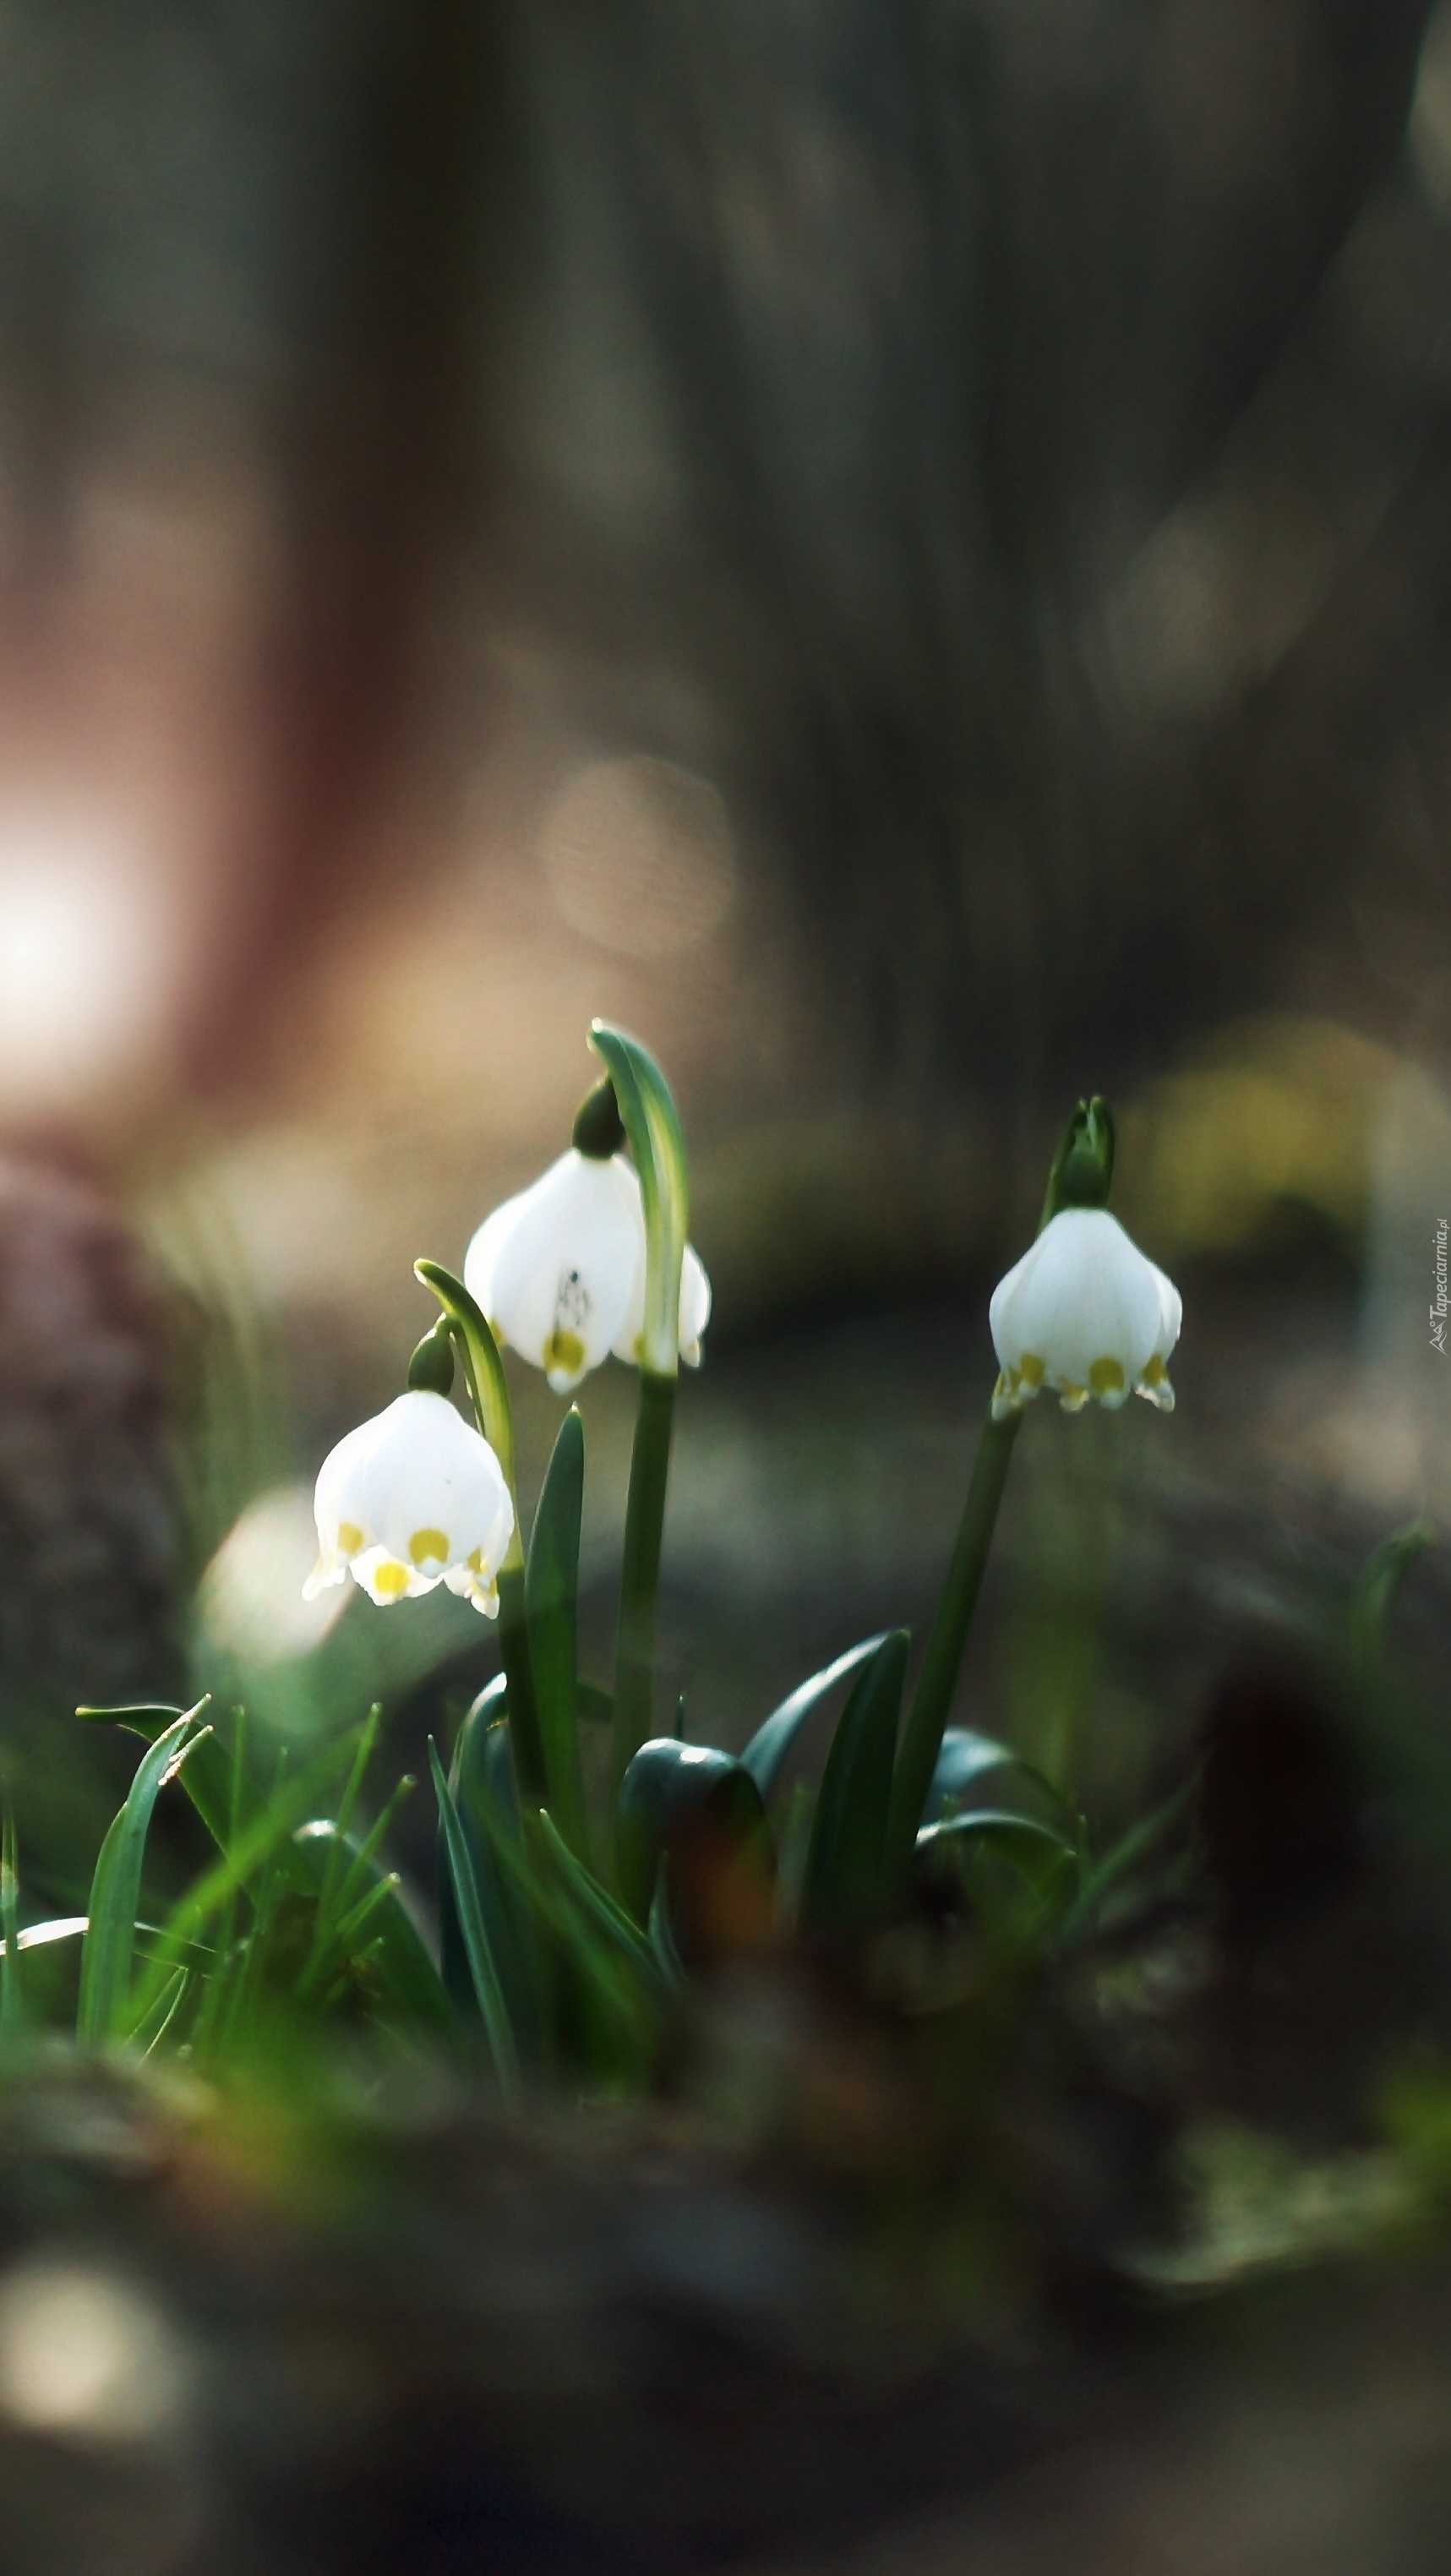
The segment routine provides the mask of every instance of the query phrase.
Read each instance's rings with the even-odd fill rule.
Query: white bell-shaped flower
[[[1020,1409],[1046,1385],[1058,1392],[1065,1411],[1079,1411],[1091,1398],[1114,1410],[1136,1391],[1166,1411],[1174,1405],[1166,1366],[1179,1334],[1182,1312],[1180,1295],[1166,1276],[1138,1250],[1116,1219],[1103,1209],[1069,1208],[1055,1216],[993,1293],[989,1322],[1001,1372],[993,1397],[993,1418],[1000,1419]]]
[[[694,1247],[687,1243],[683,1253],[679,1305],[678,1347],[680,1356],[691,1368],[700,1366],[702,1337],[711,1313],[712,1293],[708,1277]],[[644,1318],[646,1241],[642,1194],[638,1177],[632,1166],[621,1163],[633,1200],[639,1230],[640,1256],[629,1307],[612,1347],[615,1356],[631,1365],[639,1365]]]
[[[441,1582],[489,1617],[498,1611],[496,1579],[514,1528],[513,1504],[495,1451],[443,1395],[412,1389],[342,1439],[324,1461],[317,1480],[314,1507],[320,1546],[319,1564],[303,1589],[308,1598],[350,1573],[379,1605],[426,1594]]]
[[[570,1147],[531,1187],[494,1210],[474,1236],[465,1258],[464,1281],[498,1339],[544,1370],[553,1391],[566,1395],[611,1353],[636,1362],[644,1307],[646,1240],[640,1185],[633,1167],[618,1153],[603,1159]],[[687,1247],[682,1271],[681,1353],[696,1365],[710,1305],[710,1290],[697,1256]]]

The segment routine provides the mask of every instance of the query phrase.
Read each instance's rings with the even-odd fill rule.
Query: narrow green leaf
[[[442,1767],[434,1740],[429,1738],[429,1755],[440,1817],[447,1868],[460,1929],[476,1997],[501,2090],[507,2102],[517,2096],[519,2080],[518,2055],[503,1994],[484,1923],[474,1871],[452,1793]]]
[[[1003,1809],[980,1809],[953,1815],[920,1830],[916,1845],[919,1853],[977,1842],[1007,1847],[1028,1845],[1050,1847],[1058,1853],[1076,1859],[1077,1844],[1056,1828],[1039,1819],[1015,1811]]]
[[[1355,1580],[1348,1603],[1347,1620],[1352,1666],[1361,1688],[1372,1688],[1380,1677],[1390,1616],[1405,1577],[1420,1556],[1437,1543],[1438,1533],[1432,1521],[1420,1516],[1395,1532],[1377,1546]]]
[[[150,1974],[139,1980],[129,2008],[134,2020],[146,2014],[178,1957],[225,1908],[235,1889],[247,1887],[255,1871],[263,1870],[266,1883],[274,1856],[307,1816],[336,1767],[336,1750],[329,1746],[296,1777],[281,1779],[239,1836],[178,1900],[161,1928]],[[261,1886],[251,1891],[254,1905],[260,1910],[263,1899]]]
[[[560,1427],[537,1506],[528,1551],[525,1592],[530,1654],[549,1808],[571,1850],[583,1862],[588,1860],[588,1839],[577,1730],[576,1614],[585,1457],[583,1422],[577,1408],[571,1406]]]
[[[301,1859],[307,1884],[317,1885],[320,1856],[330,1848],[337,1850],[340,1862],[334,1918],[318,1943],[299,1982],[302,1990],[314,1991],[332,1971],[341,1943],[356,1937],[356,1918],[360,1906],[377,1906],[371,1919],[374,1969],[397,2018],[405,2023],[441,2033],[454,2029],[454,2015],[439,1971],[404,1901],[398,1876],[377,1866],[372,1834],[360,1841],[339,1837],[332,1819],[312,1819],[293,1834],[288,1874],[297,1880],[296,1860]]]
[[[764,1800],[769,1800],[785,1762],[803,1726],[836,1686],[854,1673],[881,1647],[884,1637],[880,1634],[867,1638],[799,1685],[758,1728],[739,1757],[744,1768],[753,1776]]]
[[[907,1631],[888,1632],[858,1675],[837,1727],[818,1796],[802,1894],[802,1927],[813,1933],[849,1935],[867,1932],[880,1917],[884,1903],[887,1824],[897,1730],[910,1641]]]
[[[1033,1783],[1058,1809],[1071,1812],[1063,1794],[1040,1768],[997,1740],[970,1729],[956,1727],[945,1729],[923,1821],[929,1823],[942,1819],[976,1781],[995,1769],[1010,1769]]]
[[[257,1881],[252,1892],[252,1923],[234,1958],[241,1963],[234,1973],[234,1960],[227,1961],[226,2010],[219,2019],[212,2046],[214,2058],[220,2062],[247,2040],[255,2020],[283,1878],[277,1848],[274,1844],[261,1861]]]
[[[655,2000],[617,1941],[600,1937],[600,1926],[561,1883],[557,1872],[546,1877],[535,1855],[493,1804],[482,1807],[481,1819],[501,1875],[530,1927],[550,1936],[565,1963],[597,1997],[630,2037],[635,2062],[648,2052],[645,2031]]]
[[[1109,1892],[1140,1866],[1150,1853],[1191,1810],[1201,1782],[1198,1769],[1167,1800],[1128,1830],[1095,1866],[1084,1869],[1080,1891],[1062,1927],[1061,1939],[1067,1945],[1088,1929]]]
[[[157,1795],[182,1755],[194,1711],[178,1716],[154,1741],[141,1761],[124,1804],[107,1832],[95,1869],[88,1908],[89,1925],[83,1950],[76,2036],[92,2046],[109,2038],[120,2026],[130,1982],[145,1844]]]
[[[510,1728],[505,1719],[508,1680],[501,1674],[481,1692],[467,1713],[456,1739],[449,1779],[472,1865],[490,1948],[503,1989],[511,2027],[523,2062],[533,2065],[541,2053],[546,2016],[542,1967],[530,1912],[499,1863],[490,1825],[497,1825],[505,1839],[519,1845],[521,1828]],[[442,1976],[455,2011],[467,2019],[477,2011],[472,1976],[454,1903],[446,1856],[440,1839],[438,1893]]]
[[[215,1730],[209,1727],[205,1738],[198,1736],[181,1777],[185,1791],[217,1845],[224,1851],[230,1838],[236,1786],[233,1757],[218,1739]],[[80,1706],[74,1713],[83,1720],[111,1723],[153,1745],[174,1725],[182,1712],[168,1704],[140,1703],[106,1708]],[[209,1706],[209,1700],[204,1697],[189,1714],[194,1720]]]
[[[649,1980],[654,1978],[656,1963],[650,1947],[630,1918],[571,1851],[547,1811],[540,1811],[538,1821],[541,1841],[566,1888],[593,1927],[622,1951],[629,1964]]]
[[[192,1983],[192,1972],[184,1966],[178,1966],[152,2007],[131,2034],[132,2042],[142,2056],[148,2056],[153,2053],[178,2013]]]
[[[334,1820],[334,1834],[327,1850],[318,1907],[318,1922],[325,1923],[330,1912],[342,1853],[348,1848],[351,1820],[361,1787],[378,1740],[383,1714],[381,1703],[373,1702],[360,1730],[354,1759]]]

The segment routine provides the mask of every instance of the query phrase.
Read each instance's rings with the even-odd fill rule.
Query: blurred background
[[[1430,1346],[1435,1223],[1451,1208],[1451,7],[1401,0],[654,0],[135,1],[5,0],[0,40],[0,1506],[11,1578],[0,1601],[0,1686],[42,1803],[75,1700],[241,1685],[291,1723],[353,1715],[380,1672],[399,1711],[430,1671],[470,1686],[492,1667],[491,1641],[445,1596],[399,1619],[338,1594],[304,1612],[311,1475],[330,1440],[391,1394],[428,1311],[413,1256],[457,1261],[476,1222],[564,1144],[596,1011],[638,1029],[677,1082],[695,1157],[695,1235],[718,1291],[706,1369],[685,1391],[670,1528],[665,1660],[703,1732],[730,1740],[816,1655],[929,1601],[992,1369],[984,1295],[1030,1231],[1053,1138],[1080,1089],[1106,1088],[1121,1112],[1120,1212],[1188,1292],[1176,1422],[1030,1424],[973,1692],[982,1718],[1086,1766],[1090,1797],[1131,1805],[1238,1631],[1304,1613],[1386,1527],[1451,1489],[1451,1362]],[[602,1662],[633,1390],[613,1366],[587,1387],[595,1654]],[[537,1482],[558,1408],[520,1371],[526,1485]]]

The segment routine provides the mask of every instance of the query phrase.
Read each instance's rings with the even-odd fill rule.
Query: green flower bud
[[[446,1317],[441,1317],[416,1346],[408,1366],[407,1383],[410,1390],[430,1392],[447,1398],[452,1392],[455,1365],[451,1325]]]
[[[572,1144],[578,1152],[593,1160],[606,1161],[625,1148],[626,1136],[612,1081],[607,1077],[594,1087],[581,1103],[574,1122]]]
[[[1107,1205],[1113,1176],[1115,1141],[1113,1119],[1107,1103],[1100,1094],[1080,1101],[1069,1123],[1051,1169],[1043,1215],[1043,1224],[1067,1208],[1101,1209]]]

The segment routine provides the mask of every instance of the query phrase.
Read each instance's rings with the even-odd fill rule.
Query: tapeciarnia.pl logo
[[[1448,1309],[1448,1221],[1444,1216],[1438,1222],[1433,1240],[1435,1261],[1435,1296],[1429,1310],[1431,1346],[1444,1356],[1446,1352],[1446,1340]]]

